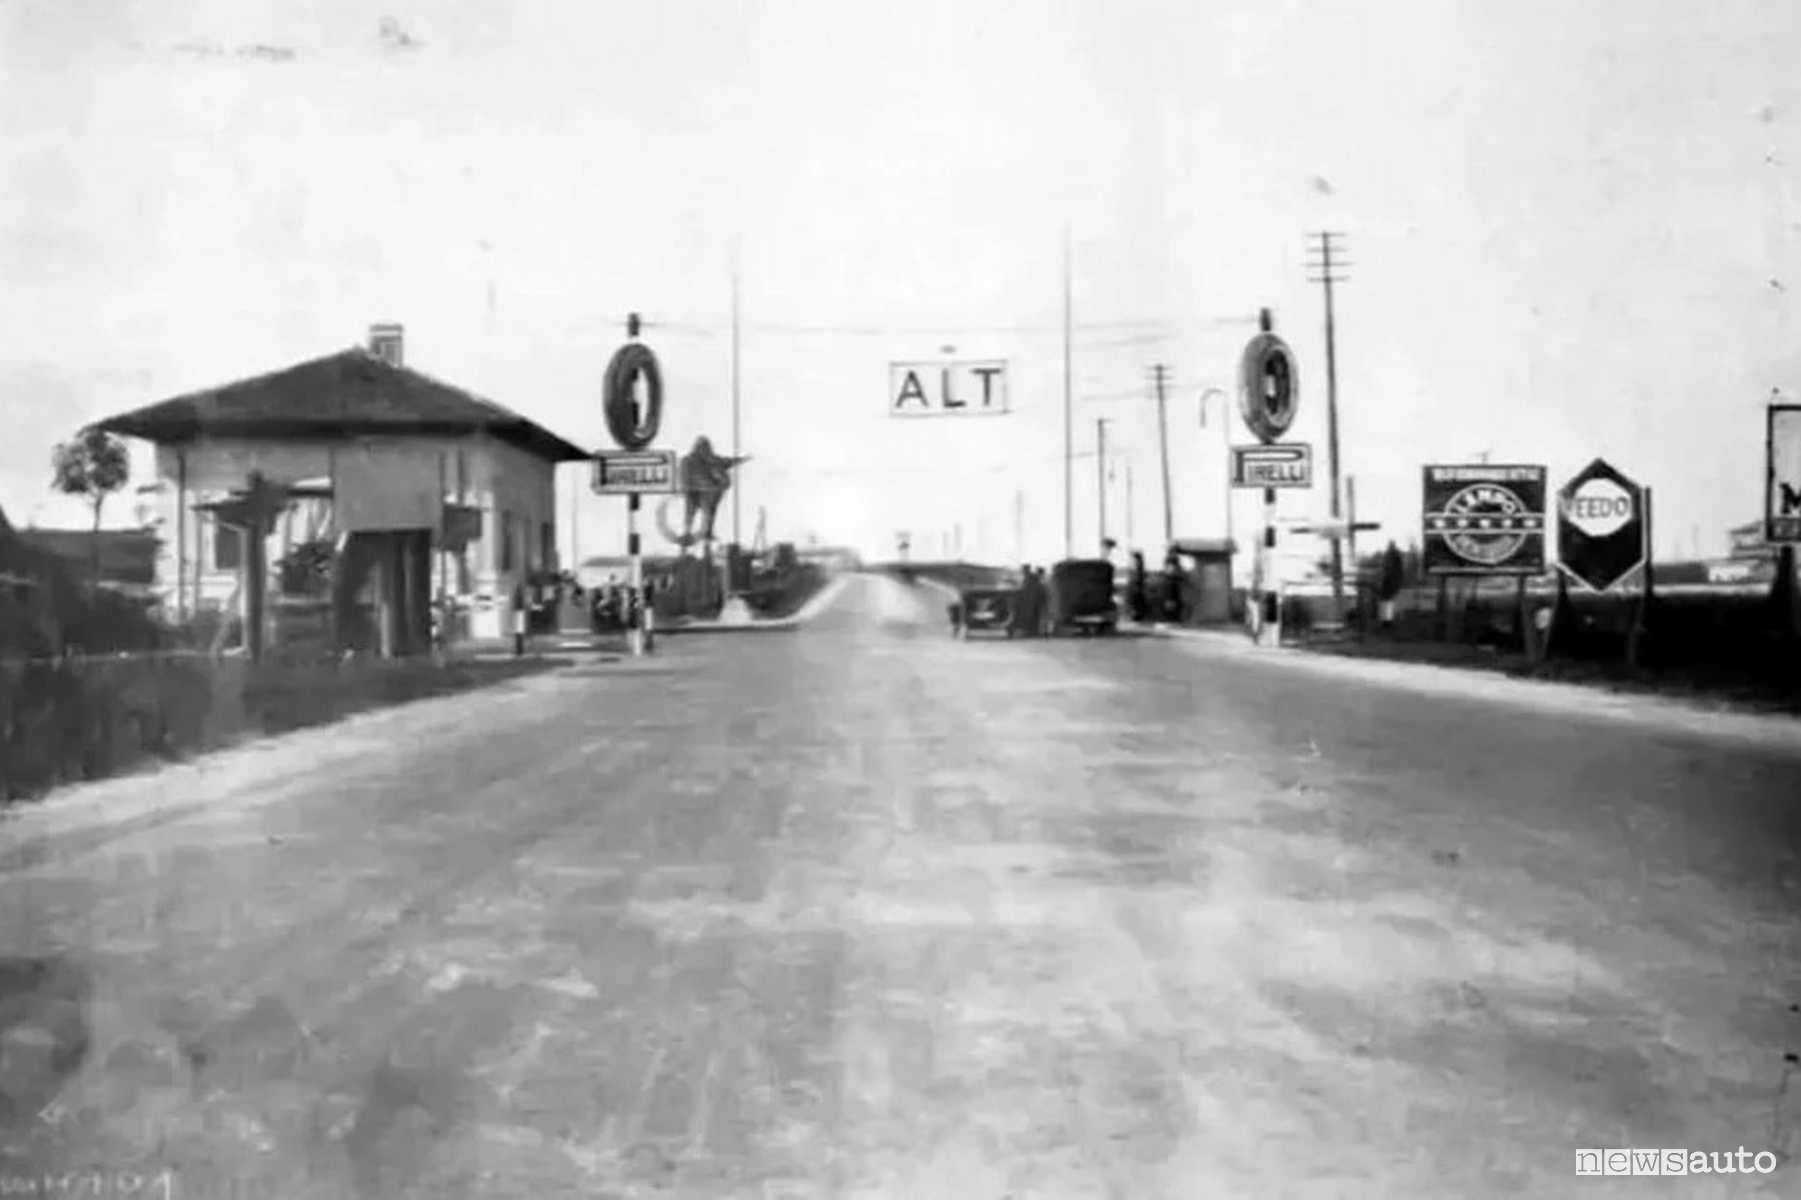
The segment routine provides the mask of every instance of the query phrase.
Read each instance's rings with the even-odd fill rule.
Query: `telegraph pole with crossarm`
[[[1346,272],[1351,264],[1344,258],[1343,233],[1322,232],[1309,235],[1309,281],[1322,284],[1324,293],[1327,376],[1328,453],[1330,515],[1335,525],[1341,515],[1341,494],[1335,339],[1334,284],[1349,280]],[[1345,613],[1343,587],[1343,542],[1336,535],[1332,540],[1331,555],[1335,619],[1342,622]]]

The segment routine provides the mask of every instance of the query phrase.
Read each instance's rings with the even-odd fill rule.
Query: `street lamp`
[[[1230,397],[1224,390],[1214,387],[1204,391],[1200,398],[1199,412],[1201,429],[1206,429],[1208,402],[1218,399],[1221,410],[1220,425],[1224,450],[1222,469],[1225,484],[1223,497],[1226,539],[1230,542],[1233,535],[1233,513],[1232,509],[1233,483],[1231,467]]]

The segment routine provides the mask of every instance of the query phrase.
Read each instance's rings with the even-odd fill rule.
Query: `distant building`
[[[1765,537],[1765,523],[1761,520],[1732,528],[1728,532],[1729,558],[1737,560],[1775,560],[1779,553],[1779,547],[1768,542]]]
[[[509,409],[405,366],[402,327],[378,324],[367,347],[356,347],[244,380],[184,395],[99,422],[102,429],[156,444],[157,482],[146,502],[160,537],[154,582],[165,609],[175,619],[244,602],[245,544],[228,499],[245,495],[252,472],[260,475],[281,510],[263,549],[272,568],[301,543],[328,547],[333,567],[332,611],[341,637],[368,612],[381,650],[400,654],[421,649],[429,631],[432,596],[459,598],[468,614],[467,632],[478,637],[504,637],[510,594],[533,572],[556,567],[554,473],[558,463],[588,459],[587,452]],[[282,581],[272,569],[267,582],[272,596]]]
[[[821,567],[833,571],[852,571],[861,568],[861,558],[853,548],[839,546],[808,545],[797,550],[796,559],[802,563]]]

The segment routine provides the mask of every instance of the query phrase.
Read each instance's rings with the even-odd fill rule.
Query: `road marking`
[[[692,1156],[702,1152],[709,1133],[716,1095],[717,1083],[726,1051],[724,1047],[716,1047],[709,1056],[701,1078],[697,1084],[693,1111],[690,1119],[685,1154]]]
[[[637,1099],[626,1122],[626,1135],[621,1142],[622,1146],[634,1145],[640,1141],[653,1090],[668,1054],[667,1046],[658,1046],[652,1055],[643,1076],[637,1095]]]

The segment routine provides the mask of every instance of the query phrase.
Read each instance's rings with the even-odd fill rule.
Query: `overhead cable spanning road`
[[[137,1171],[185,1196],[1167,1197],[1575,1195],[1579,1149],[1651,1146],[1747,1155],[1723,1195],[1797,1195],[1801,1129],[1782,1055],[1796,1049],[1801,753],[1794,731],[1720,717],[1703,729],[1618,698],[1547,703],[1411,680],[1397,667],[1250,654],[1204,640],[951,641],[936,594],[867,576],[798,636],[671,639],[653,659],[585,663],[500,690],[424,702],[167,770],[67,791],[1,825],[0,1174],[13,1183],[64,1170]]]

